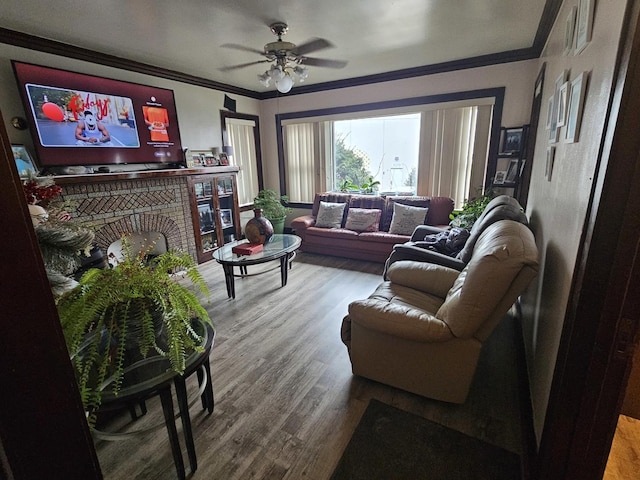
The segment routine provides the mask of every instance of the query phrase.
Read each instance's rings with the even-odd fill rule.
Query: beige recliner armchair
[[[353,373],[427,397],[454,403],[463,403],[466,399],[483,343],[538,272],[538,253],[532,233],[527,226],[513,220],[501,220],[488,227],[477,240],[471,259],[461,272],[451,268],[430,263],[402,260],[394,263],[388,270],[388,281],[383,282],[368,299],[352,302],[342,325],[342,338],[349,351]]]

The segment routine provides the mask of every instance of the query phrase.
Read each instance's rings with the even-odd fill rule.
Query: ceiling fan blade
[[[323,49],[335,47],[328,40],[320,38],[315,38],[309,40],[306,42],[297,46],[293,51],[298,55],[302,55]]]
[[[264,51],[249,47],[243,46],[243,45],[227,43],[220,46],[224,48],[228,48],[245,51],[253,53],[256,53],[260,55],[264,55]]]
[[[338,69],[343,68],[349,63],[346,61],[336,60],[315,58],[309,57],[303,57],[302,63],[303,65],[312,66],[325,67]]]
[[[261,60],[250,62],[234,65],[225,67],[221,67],[217,69],[220,71],[224,71],[222,72],[229,71],[239,69],[258,64],[270,61],[266,59],[265,60]]]

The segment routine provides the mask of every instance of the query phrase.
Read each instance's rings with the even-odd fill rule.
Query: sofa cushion
[[[326,243],[330,242],[330,240],[336,239],[346,239],[351,241],[355,241],[359,239],[359,233],[352,230],[341,228],[334,228],[330,229],[317,227],[310,227],[307,231],[308,237],[321,237],[328,240],[322,240]]]
[[[375,232],[362,232],[358,235],[358,239],[363,242],[371,243],[375,243],[392,244],[392,245],[405,243],[409,237],[405,235],[393,234],[386,232],[379,231]]]
[[[378,231],[380,218],[381,216],[382,210],[378,209],[356,208],[352,208],[350,207],[347,214],[347,218],[345,228],[348,229],[360,232],[373,232]]]
[[[430,207],[432,199],[430,197],[422,196],[389,196],[385,198],[385,209],[382,222],[381,223],[381,230],[389,231],[394,211],[394,204],[397,203],[419,207]],[[430,215],[428,213],[427,218],[428,219]]]
[[[342,225],[342,221],[346,203],[334,203],[321,201],[320,204],[315,226],[317,227],[332,228],[340,228]]]
[[[405,235],[411,235],[416,227],[425,223],[428,208],[405,205],[394,201],[393,206],[393,215],[389,231],[389,233]]]
[[[326,192],[322,193],[316,193],[315,196],[311,214],[313,217],[317,217],[318,215],[320,203],[321,201],[333,203],[349,203],[351,196],[350,194],[335,192]]]

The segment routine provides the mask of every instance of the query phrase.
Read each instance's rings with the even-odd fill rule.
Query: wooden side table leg
[[[159,393],[163,410],[167,430],[173,457],[178,477],[181,480],[186,480],[184,464],[182,456],[175,422],[173,404],[170,387],[168,386],[161,389]]]
[[[197,460],[190,418],[186,387],[185,378],[180,375],[176,376],[174,381],[176,388],[176,392],[183,428],[188,456],[192,473],[197,470]]]
[[[229,265],[223,265],[223,269],[224,271],[226,284],[227,292],[229,298],[235,298],[235,288],[233,270],[233,266]]]
[[[203,380],[207,380],[205,371],[204,373],[202,368],[198,367],[196,371],[198,381],[198,385],[201,386],[203,381]],[[203,410],[207,408],[207,395],[205,390],[201,396],[201,400],[202,408]]]
[[[207,357],[203,364],[206,374],[207,381],[207,385],[205,388],[204,395],[206,399],[207,408],[209,414],[213,413],[215,403],[212,382],[210,367],[209,357]]]
[[[281,280],[281,286],[283,287],[287,284],[288,276],[288,271],[289,267],[288,262],[288,255],[286,255],[280,258]]]

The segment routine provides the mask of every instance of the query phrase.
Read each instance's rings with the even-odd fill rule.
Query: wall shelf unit
[[[526,161],[525,155],[529,132],[529,125],[522,125],[524,126],[509,128],[502,128],[500,146],[500,151],[495,158],[493,171],[495,172],[491,180],[491,184],[494,191],[514,195],[518,188],[520,180]]]

